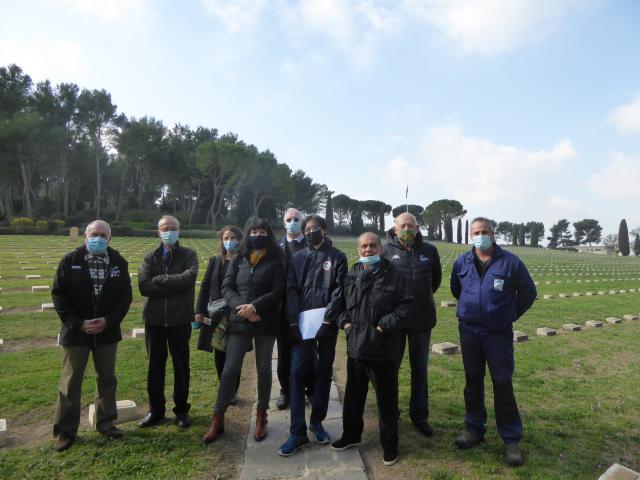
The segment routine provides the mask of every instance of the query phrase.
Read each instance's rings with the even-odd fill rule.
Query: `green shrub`
[[[47,233],[48,231],[48,222],[45,220],[40,220],[36,222],[36,228],[39,232],[43,233]]]
[[[23,217],[16,217],[11,220],[11,225],[16,228],[27,227],[33,226],[33,221],[31,218]]]

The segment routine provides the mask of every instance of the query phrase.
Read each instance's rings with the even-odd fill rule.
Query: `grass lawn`
[[[638,416],[640,320],[572,333],[561,332],[563,324],[640,313],[640,258],[609,257],[514,247],[531,271],[541,297],[515,327],[529,335],[530,341],[516,344],[515,389],[525,428],[522,446],[527,463],[520,469],[505,468],[502,459],[502,445],[495,432],[491,384],[487,379],[486,390],[489,417],[486,443],[470,451],[459,451],[452,442],[463,426],[464,405],[462,393],[464,382],[461,356],[431,355],[429,367],[430,420],[437,432],[433,439],[422,438],[412,427],[408,418],[410,372],[406,360],[400,372],[401,436],[401,461],[390,469],[381,467],[374,396],[370,391],[363,451],[370,479],[405,478],[461,479],[466,478],[580,479],[597,478],[615,461],[640,471],[640,430]],[[31,293],[31,285],[51,285],[53,269],[62,255],[75,246],[63,237],[0,236],[0,337],[5,341],[5,351],[0,354],[0,418],[7,418],[10,435],[21,437],[0,450],[0,478],[128,478],[236,478],[254,395],[254,380],[243,380],[240,405],[228,430],[237,432],[227,440],[205,448],[199,441],[208,422],[217,387],[212,355],[195,350],[196,338],[192,338],[191,400],[195,426],[184,432],[171,424],[144,431],[131,424],[123,425],[128,434],[123,442],[106,441],[89,429],[83,417],[81,444],[60,455],[52,450],[51,425],[60,371],[61,348],[54,346],[60,323],[54,312],[38,312],[40,304],[51,302],[49,292]],[[119,345],[117,370],[119,382],[117,398],[134,400],[143,410],[146,406],[146,357],[143,340],[127,338]],[[115,238],[113,244],[130,262],[130,273],[135,273],[144,253],[155,247],[156,241],[146,238]],[[438,308],[438,324],[432,334],[432,343],[459,340],[454,308]],[[447,284],[452,262],[468,247],[437,243],[443,266],[443,282],[435,301],[453,300]],[[199,278],[203,276],[207,260],[218,248],[214,240],[184,239],[184,244],[197,250],[201,264]],[[123,334],[141,325],[142,302],[134,275],[134,303],[123,324]],[[88,407],[94,394],[94,374],[90,364],[83,388],[83,405]],[[345,343],[341,337],[335,364],[338,383],[344,383]],[[357,258],[354,240],[335,239],[334,244],[346,252],[352,264]],[[558,293],[606,291],[605,295],[559,298]],[[536,328],[545,326],[560,330],[556,337],[536,337]],[[168,409],[171,405],[171,381],[167,386]],[[30,274],[41,274],[41,279],[25,280]],[[551,300],[542,299],[544,294],[555,295]],[[166,378],[171,379],[170,361]]]

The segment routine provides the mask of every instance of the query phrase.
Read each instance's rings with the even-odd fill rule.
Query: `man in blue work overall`
[[[451,272],[451,291],[458,302],[457,313],[466,383],[464,391],[465,407],[465,431],[456,438],[455,442],[458,447],[464,449],[471,448],[484,440],[487,416],[484,399],[484,380],[486,367],[488,363],[494,391],[494,401],[497,429],[505,444],[505,462],[512,466],[522,465],[524,460],[519,444],[522,433],[522,425],[513,390],[512,377],[514,369],[513,331],[512,324],[530,308],[536,297],[536,289],[525,265],[517,256],[504,250],[495,243],[492,225],[488,219],[481,217],[472,220],[471,235],[474,247],[456,259]]]

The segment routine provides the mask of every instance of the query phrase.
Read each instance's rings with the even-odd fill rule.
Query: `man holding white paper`
[[[290,436],[277,452],[283,456],[290,456],[309,443],[305,418],[305,381],[313,363],[314,349],[318,355],[318,366],[311,404],[312,408],[309,428],[319,444],[327,444],[332,440],[321,424],[327,414],[337,336],[337,319],[342,310],[342,284],[347,271],[347,259],[344,253],[332,246],[331,240],[326,236],[327,226],[325,219],[317,215],[309,215],[302,224],[308,247],[293,255],[289,264],[287,280],[287,315],[290,327],[290,336],[292,344],[290,386],[290,401],[291,419]]]

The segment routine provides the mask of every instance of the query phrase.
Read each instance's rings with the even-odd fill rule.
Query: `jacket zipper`
[[[167,303],[167,298],[165,295],[164,302],[164,309],[165,327],[168,327]],[[164,255],[163,257],[164,271],[167,276],[169,272],[169,266],[167,262],[164,258]],[[171,252],[170,255],[171,257],[173,252]]]

